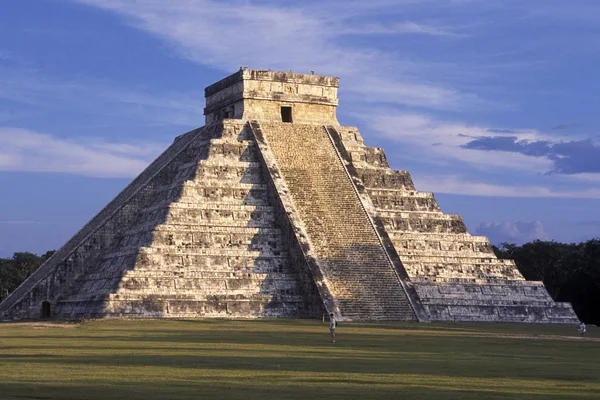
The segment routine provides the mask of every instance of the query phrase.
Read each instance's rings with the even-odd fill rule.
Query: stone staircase
[[[409,300],[392,266],[379,238],[327,133],[323,126],[285,123],[261,122],[252,124],[265,141],[262,153],[270,152],[275,162],[277,171],[271,166],[272,173],[281,174],[281,178],[285,183],[287,189],[281,189],[280,196],[290,195],[297,213],[299,222],[295,228],[305,230],[310,242],[310,249],[323,276],[326,286],[343,318],[350,320],[416,320],[415,315]]]

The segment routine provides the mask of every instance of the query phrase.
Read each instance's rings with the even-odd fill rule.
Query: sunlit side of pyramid
[[[0,305],[0,319],[163,318],[235,317],[240,318],[285,317],[318,317],[331,311],[344,320],[477,321],[572,323],[578,322],[570,304],[553,302],[541,282],[525,281],[512,260],[497,260],[486,237],[470,236],[460,216],[443,214],[432,193],[417,192],[408,172],[390,170],[383,149],[366,147],[357,128],[340,126],[336,118],[338,78],[314,75],[244,69],[206,88],[205,126],[182,135],[108,205]]]

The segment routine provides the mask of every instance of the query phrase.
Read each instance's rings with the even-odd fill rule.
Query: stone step
[[[174,189],[177,189],[183,186],[198,187],[212,187],[216,188],[223,187],[252,187],[252,185],[260,185],[263,183],[261,178],[257,174],[257,181],[244,182],[241,178],[245,175],[240,176],[236,175],[230,177],[216,176],[202,176],[195,180],[193,176],[187,179],[180,178],[182,179],[175,178],[171,180],[166,184],[159,186],[155,188],[156,193],[168,192]],[[194,177],[197,171],[202,171],[210,168],[220,170],[227,168],[234,171],[241,170],[245,173],[249,170],[256,172],[261,171],[256,168],[250,168],[250,166],[254,166],[258,163],[246,163],[248,167],[229,167],[215,161],[215,165],[211,166],[207,165],[201,166],[199,165],[194,171]],[[188,167],[185,169],[189,169],[193,167]]]
[[[449,273],[437,275],[429,275],[421,274],[417,271],[407,270],[412,282],[428,282],[441,284],[450,283],[496,283],[500,281],[513,280],[523,280],[522,276],[497,273],[495,274],[490,273],[488,274],[483,273],[479,274],[475,273],[454,273],[456,274]]]
[[[165,251],[159,249],[155,249],[151,247],[144,247],[136,248],[124,248],[109,253],[105,255],[104,259],[110,259],[119,257],[134,256],[138,256],[143,255],[148,257],[155,256],[167,256],[175,258],[190,258],[196,256],[202,257],[207,256],[230,257],[254,258],[254,259],[267,257],[272,258],[287,258],[288,256],[287,252],[275,252],[271,254],[259,251],[255,251],[231,249],[201,249],[188,251],[184,250],[172,251],[170,248]]]
[[[428,298],[422,299],[422,304],[427,305],[465,306],[492,306],[496,307],[505,306],[522,306],[545,307],[552,307],[554,303],[552,299],[547,297],[542,298],[522,297],[516,297],[508,300],[496,297],[486,296],[481,296],[479,297],[474,297],[452,298],[448,297],[440,298]]]
[[[164,295],[160,296],[165,300],[171,300],[175,301],[180,300],[202,300],[225,301],[243,301],[266,300],[272,301],[272,300],[300,302],[302,301],[302,296],[298,294],[294,295],[287,294],[275,295],[255,293],[244,298],[240,298],[238,294],[226,294],[228,293],[216,294],[204,293],[202,294],[192,291],[187,292],[184,291],[180,292],[173,292],[168,297],[175,296],[170,299]],[[127,292],[129,293],[111,293],[108,297],[109,300],[130,300],[144,298],[144,295],[140,296],[140,294]]]
[[[552,323],[577,324],[578,320],[570,306],[565,307],[555,302],[553,305],[543,305],[539,306],[533,305],[503,306],[497,306],[492,304],[471,306],[445,305],[425,305],[433,321],[470,322],[479,322],[483,321],[492,322],[544,323]]]
[[[222,145],[247,146],[256,146],[256,141],[250,138],[239,139],[233,136],[227,136],[223,136],[218,138],[214,138],[210,140],[211,145],[219,146]]]
[[[185,224],[178,224],[174,225],[166,224],[160,224],[151,227],[151,232],[167,232],[190,233],[222,233],[241,234],[254,235],[258,234],[273,235],[283,235],[282,229],[269,226],[270,227],[254,227],[232,226],[219,226],[207,225]],[[139,225],[125,232],[126,235],[133,235],[147,233],[148,231],[148,227],[144,225]],[[261,210],[265,212],[269,210]]]
[[[196,232],[190,233],[180,232],[176,234],[174,230],[170,232],[166,231],[147,232],[142,234],[126,235],[120,240],[118,248],[114,252],[136,253],[142,248],[153,248],[162,253],[185,251],[194,253],[212,249],[216,251],[224,250],[241,251],[261,251],[280,252],[287,251],[288,246],[280,235],[250,234],[231,232]],[[114,257],[111,252],[108,257]]]
[[[233,166],[222,163],[213,165],[207,163],[198,165],[194,171],[195,176],[193,180],[194,182],[201,183],[207,180],[225,180],[243,183],[261,183],[264,179],[262,175],[260,164],[256,162],[252,162],[245,166]]]
[[[427,276],[411,275],[410,278],[412,282],[417,283],[447,284],[497,284],[508,281],[513,282],[519,279],[525,281],[524,278],[509,277],[505,276],[500,277],[496,276],[485,276],[459,277],[447,277]]]
[[[375,188],[400,189],[406,191],[416,191],[413,181],[408,171],[402,170],[392,170],[388,168],[382,168],[378,169],[357,169],[356,172],[359,178],[366,188]]]
[[[415,249],[417,248],[407,249],[402,247],[396,246],[397,252],[401,257],[404,260],[408,262],[435,262],[433,261],[429,261],[430,258],[434,258],[440,260],[444,258],[450,260],[470,260],[469,264],[484,262],[490,264],[494,263],[514,266],[516,264],[502,261],[496,257],[492,251],[488,252],[474,251],[467,248],[461,250],[457,249],[451,250],[441,250],[434,248]],[[480,260],[487,260],[485,261],[478,261]]]
[[[193,180],[175,180],[154,189],[157,197],[156,202],[164,200],[176,201],[181,197],[186,195],[186,191],[195,194],[201,193],[203,194],[220,189],[222,190],[226,189],[230,192],[233,190],[247,192],[253,189],[260,190],[264,190],[268,187],[260,178],[255,182],[243,182],[239,179],[220,179],[215,177],[213,178],[205,178],[197,181]]]
[[[396,241],[405,240],[409,241],[413,240],[416,241],[421,240],[437,242],[450,242],[461,241],[477,243],[489,243],[489,239],[484,236],[474,236],[467,233],[452,233],[448,234],[436,232],[425,232],[421,233],[407,232],[393,231],[388,233],[389,237]]]
[[[461,218],[443,219],[434,218],[424,219],[407,219],[388,216],[378,216],[377,217],[385,227],[387,231],[393,233],[400,232],[423,233],[442,233],[451,234],[453,233],[464,234],[468,233],[466,227]]]
[[[260,201],[261,204],[246,204],[246,202],[231,198],[232,199],[222,199],[222,201],[198,201],[198,199],[191,199],[188,201],[179,200],[175,202],[156,203],[149,207],[142,209],[137,223],[144,223],[148,221],[155,220],[159,217],[165,219],[170,209],[191,209],[214,210],[230,210],[252,212],[258,211],[267,212],[273,212],[273,207],[269,205],[263,200]]]
[[[402,238],[393,234],[389,236],[398,253],[404,255],[414,257],[421,255],[429,255],[437,257],[450,257],[459,258],[463,257],[474,258],[496,258],[490,243],[486,241],[463,239],[450,240],[455,235],[444,235],[444,240],[430,236],[418,239],[412,239]]]
[[[503,266],[514,267],[515,265],[514,260],[506,259],[499,259],[492,255],[487,254],[485,257],[473,257],[469,255],[463,255],[456,257],[432,253],[434,254],[418,254],[406,252],[402,252],[400,255],[403,262],[414,264],[427,265],[441,265],[454,264],[461,265],[466,264],[471,265],[475,264],[476,265]]]
[[[288,268],[287,272],[275,271],[266,271],[247,269],[228,269],[218,270],[203,268],[178,268],[180,269],[162,270],[158,269],[146,270],[137,269],[124,271],[122,278],[135,278],[133,277],[146,278],[193,279],[215,279],[219,280],[242,279],[250,279],[258,281],[271,280],[295,281],[298,277],[298,272]]]
[[[438,282],[456,279],[465,280],[463,281],[475,280],[479,281],[484,280],[510,279],[515,280],[521,280],[523,279],[522,275],[509,271],[487,271],[483,270],[479,271],[473,270],[462,270],[457,268],[453,270],[447,270],[443,272],[433,272],[420,270],[409,266],[404,266],[412,280],[417,281],[425,281]]]
[[[245,248],[251,250],[260,250],[268,248],[275,249],[279,251],[285,250],[287,246],[281,234],[251,233],[227,232],[192,232],[170,231],[155,231],[152,240],[152,247],[159,248],[164,248],[166,247],[174,249],[178,247],[184,247],[188,249],[200,248]]]
[[[181,223],[175,223],[171,221],[159,224],[151,222],[147,222],[136,225],[130,230],[124,232],[124,235],[131,236],[139,236],[146,235],[148,240],[146,247],[151,243],[153,232],[158,231],[170,232],[178,231],[180,227],[183,231],[187,232],[191,231],[199,233],[204,232],[229,232],[233,234],[240,232],[245,229],[258,230],[257,235],[262,231],[275,230],[274,225],[271,221],[228,221],[219,225],[211,224],[210,222],[202,221],[199,223],[185,223],[185,220]],[[142,243],[141,238],[139,243]]]
[[[99,301],[105,303],[114,301],[125,302],[134,302],[138,301],[147,302],[187,302],[191,301],[196,302],[202,302],[206,301],[226,303],[227,302],[249,302],[256,301],[298,303],[303,301],[302,296],[298,294],[293,295],[287,294],[277,294],[245,293],[243,297],[238,293],[200,293],[193,291],[178,291],[159,293],[153,293],[133,292],[130,291],[122,293],[114,293],[91,296],[83,294],[62,299],[57,302],[57,308],[61,305]]]
[[[56,319],[124,318],[197,318],[202,317],[225,318],[275,318],[279,317],[296,318],[303,316],[303,305],[301,301],[282,299],[273,299],[267,297],[255,299],[230,299],[225,301],[211,300],[196,300],[192,299],[163,301],[146,298],[122,300],[113,299],[107,303],[96,301],[87,301],[67,303],[57,305]]]
[[[380,212],[396,210],[406,212],[428,212],[434,214],[439,214],[442,212],[434,198],[426,198],[410,196],[406,196],[399,198],[391,198],[374,195],[370,195],[369,197],[376,212]]]
[[[397,218],[411,220],[424,220],[428,221],[430,220],[451,221],[462,220],[461,215],[451,214],[445,214],[441,212],[437,211],[406,211],[399,209],[391,209],[389,210],[378,210],[377,215],[380,217],[393,218]]]
[[[233,210],[229,208],[170,208],[163,224],[174,225],[189,225],[193,224],[198,225],[215,226],[213,225],[224,226],[253,227],[263,227],[274,226],[276,217],[273,212],[265,211]]]
[[[213,139],[208,150],[208,160],[217,160],[232,159],[242,161],[247,161],[256,162],[258,158],[257,148],[254,142],[246,141],[240,142],[236,142],[229,140],[217,139]]]
[[[235,169],[249,169],[262,168],[260,162],[256,161],[243,161],[232,159],[201,159],[195,160],[179,165],[181,169],[194,168],[201,169],[206,168],[223,167],[227,167]]]
[[[109,270],[87,274],[83,280],[86,281],[120,279],[124,276],[144,276],[153,277],[190,278],[224,279],[235,278],[244,278],[257,276],[262,278],[289,279],[293,276],[298,276],[298,271],[287,264],[281,264],[265,265],[265,263],[251,266],[223,265],[216,266],[212,265],[208,266],[184,266],[180,265],[162,266],[149,269],[145,268],[123,269],[117,269]]]
[[[107,279],[117,276],[122,276],[125,271],[133,271],[137,270],[145,272],[154,271],[166,271],[172,273],[185,274],[187,270],[191,274],[198,270],[204,277],[221,277],[234,276],[252,273],[295,272],[285,257],[260,257],[256,258],[242,257],[210,256],[162,257],[163,263],[153,263],[143,258],[138,259],[133,255],[126,257],[110,258],[104,261],[99,271],[88,273],[85,279]]]
[[[153,229],[124,234],[119,243],[119,248],[136,247],[152,247],[179,246],[187,248],[203,248],[240,247],[249,246],[250,249],[268,246],[276,248],[282,248],[286,246],[281,231],[277,229],[265,228],[219,227],[218,231],[211,226],[196,226],[198,230],[186,229],[177,230],[177,226],[168,226],[172,229]],[[246,232],[234,229],[251,229]]]
[[[258,205],[263,206],[268,205],[268,192],[266,187],[261,183],[220,182],[212,180],[205,185],[201,182],[187,181],[156,189],[155,194],[150,203],[141,209],[141,213],[159,210],[177,203],[201,204],[208,203],[236,204],[245,205]]]
[[[434,193],[428,192],[422,192],[414,190],[406,190],[394,188],[383,188],[371,187],[365,186],[367,193],[372,197],[377,197],[404,198],[411,199],[416,198],[431,199],[435,199]]]
[[[551,299],[544,286],[540,282],[526,281],[505,280],[503,281],[498,281],[494,284],[478,282],[477,284],[471,283],[462,283],[456,282],[444,284],[423,284],[420,282],[413,282],[415,288],[422,299],[445,298],[450,298],[454,297],[461,298],[475,298],[481,296],[503,297],[507,299],[522,297]]]

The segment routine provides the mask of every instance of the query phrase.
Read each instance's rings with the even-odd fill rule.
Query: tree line
[[[494,246],[494,250],[498,258],[513,259],[525,279],[530,280],[542,281],[553,299],[558,302],[570,302],[578,316],[584,323],[600,325],[600,239],[593,239],[585,242],[568,244],[551,241],[542,241],[538,240],[520,245],[503,243],[498,247]]]
[[[500,258],[514,259],[519,270],[527,280],[543,281],[546,288],[555,301],[572,303],[574,309],[580,319],[587,323],[600,325],[600,239],[593,239],[585,242],[568,244],[551,241],[542,241],[538,240],[520,245],[508,243],[503,243],[499,246],[493,246],[495,254]],[[49,251],[40,256],[28,252],[15,253],[12,258],[0,258],[0,300],[4,299],[11,292],[55,252]]]
[[[41,256],[27,252],[22,252],[14,253],[13,258],[0,258],[0,301],[7,297],[9,293],[14,290],[44,262],[53,255],[56,251],[49,251]]]

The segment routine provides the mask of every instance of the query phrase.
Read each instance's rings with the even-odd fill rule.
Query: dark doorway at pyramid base
[[[40,318],[43,319],[50,319],[52,316],[51,310],[51,306],[50,302],[46,301],[45,301],[43,302],[42,302],[40,310]]]

